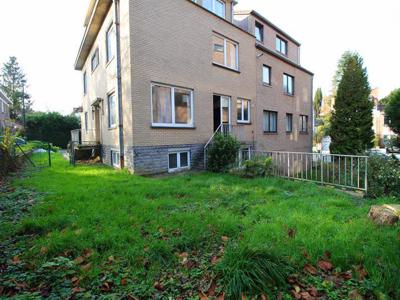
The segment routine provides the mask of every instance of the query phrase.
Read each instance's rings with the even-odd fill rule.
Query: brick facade
[[[202,167],[202,149],[214,132],[213,95],[230,96],[230,122],[240,130],[242,142],[253,141],[256,150],[310,151],[312,146],[312,74],[301,67],[299,63],[299,44],[287,36],[289,50],[286,58],[278,54],[273,48],[275,34],[286,35],[264,20],[251,12],[240,16],[242,22],[234,21],[231,14],[231,0],[226,1],[226,21],[212,13],[190,0],[163,1],[155,0],[121,0],[121,45],[123,133],[125,149],[125,166],[139,174],[163,173],[168,171],[168,148],[189,148],[192,154],[192,167]],[[99,7],[105,9],[110,2],[108,10],[98,12],[104,14],[104,20],[98,23],[99,27],[97,36],[93,31],[94,41],[91,45],[91,50],[84,54],[84,49],[79,52],[78,61],[86,62],[75,67],[88,75],[88,92],[84,95],[83,108],[89,116],[91,130],[87,131],[86,139],[93,139],[93,132],[98,132],[99,142],[103,145],[103,156],[105,163],[110,164],[112,160],[108,157],[112,147],[119,149],[118,128],[108,128],[108,114],[107,95],[117,91],[115,58],[110,63],[105,63],[105,35],[113,20],[114,5],[109,0],[99,0]],[[161,128],[152,126],[151,83],[157,83],[186,88],[193,91],[194,128]],[[212,61],[214,33],[238,43],[239,70],[235,71],[217,66]],[[276,110],[278,114],[278,132],[274,135],[265,135],[263,110]],[[245,125],[237,124],[236,102],[240,99],[250,100],[250,123]],[[295,95],[291,98],[282,92],[282,76],[284,72],[295,77]],[[255,20],[264,24],[266,40],[262,47],[256,46],[257,42],[253,33]],[[265,64],[272,67],[272,84],[269,88],[262,84],[262,67]],[[309,132],[300,135],[298,123],[300,115],[307,115],[309,119]],[[288,135],[284,130],[286,113],[293,113],[294,131]],[[100,65],[93,73],[90,68],[91,56],[97,48],[100,53]],[[100,107],[97,117],[101,119],[96,123],[92,104],[96,99],[100,99]]]

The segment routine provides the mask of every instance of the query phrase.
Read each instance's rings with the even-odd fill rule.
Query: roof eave
[[[256,48],[273,56],[279,59],[284,62],[285,62],[302,71],[312,76],[314,76],[314,73],[306,69],[300,65],[277,53],[269,49],[263,45],[257,42],[256,44]]]
[[[93,4],[93,8],[89,8],[88,13],[91,12],[90,18],[87,17],[88,20],[85,21],[85,25],[87,23],[86,29],[83,37],[77,57],[75,63],[75,70],[82,70],[87,59],[89,55],[93,45],[100,30],[106,16],[112,3],[112,0],[96,0],[91,2],[90,6]]]
[[[5,95],[3,91],[0,90],[0,98],[10,105],[12,105],[12,101]]]

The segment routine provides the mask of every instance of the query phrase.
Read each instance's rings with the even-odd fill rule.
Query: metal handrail
[[[220,132],[223,125],[224,124],[220,124],[216,131],[213,134],[209,140],[204,147],[204,151],[207,148],[214,138],[217,133]]]

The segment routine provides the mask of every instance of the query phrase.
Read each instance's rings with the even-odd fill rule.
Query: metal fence
[[[326,185],[330,185],[349,189],[362,191],[366,193],[368,189],[368,156],[345,155],[297,152],[275,152],[277,151],[267,152],[249,150],[249,152],[239,155],[239,164],[248,159],[260,159],[270,157],[272,158],[274,174],[275,176],[297,180],[314,182]]]

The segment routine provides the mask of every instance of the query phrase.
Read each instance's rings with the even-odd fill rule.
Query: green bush
[[[225,172],[230,169],[232,165],[236,162],[237,157],[240,146],[239,142],[233,137],[231,135],[217,134],[214,139],[208,150],[207,155],[208,162],[207,167],[210,171],[215,172]]]
[[[39,112],[35,113],[29,114],[28,113],[26,123],[26,136],[28,140],[38,140],[51,143],[56,146],[63,148],[67,148],[66,147],[71,138],[71,130],[80,128],[80,122],[78,118],[72,115],[68,116],[64,116],[58,113],[54,112],[45,113]]]
[[[252,178],[261,177],[272,176],[273,172],[273,165],[272,158],[270,157],[255,157],[255,158],[245,161],[241,167],[236,168],[232,169],[231,173],[234,174],[247,178]]]
[[[285,280],[290,271],[290,267],[279,258],[273,255],[266,249],[252,249],[245,247],[232,246],[227,249],[225,256],[218,267],[226,293],[224,299],[242,299],[243,294],[250,298],[254,297],[259,297],[264,294],[268,295],[273,299],[277,299],[273,296],[275,288],[287,286]]]
[[[4,134],[0,140],[0,175],[5,175],[9,172],[14,171],[17,167],[16,163],[13,159],[14,148],[15,140],[15,135],[12,134],[10,129],[6,128],[4,132]]]
[[[368,196],[374,198],[385,196],[389,196],[400,197],[400,163],[397,159],[389,157],[377,156],[372,156],[369,158],[368,169]]]

